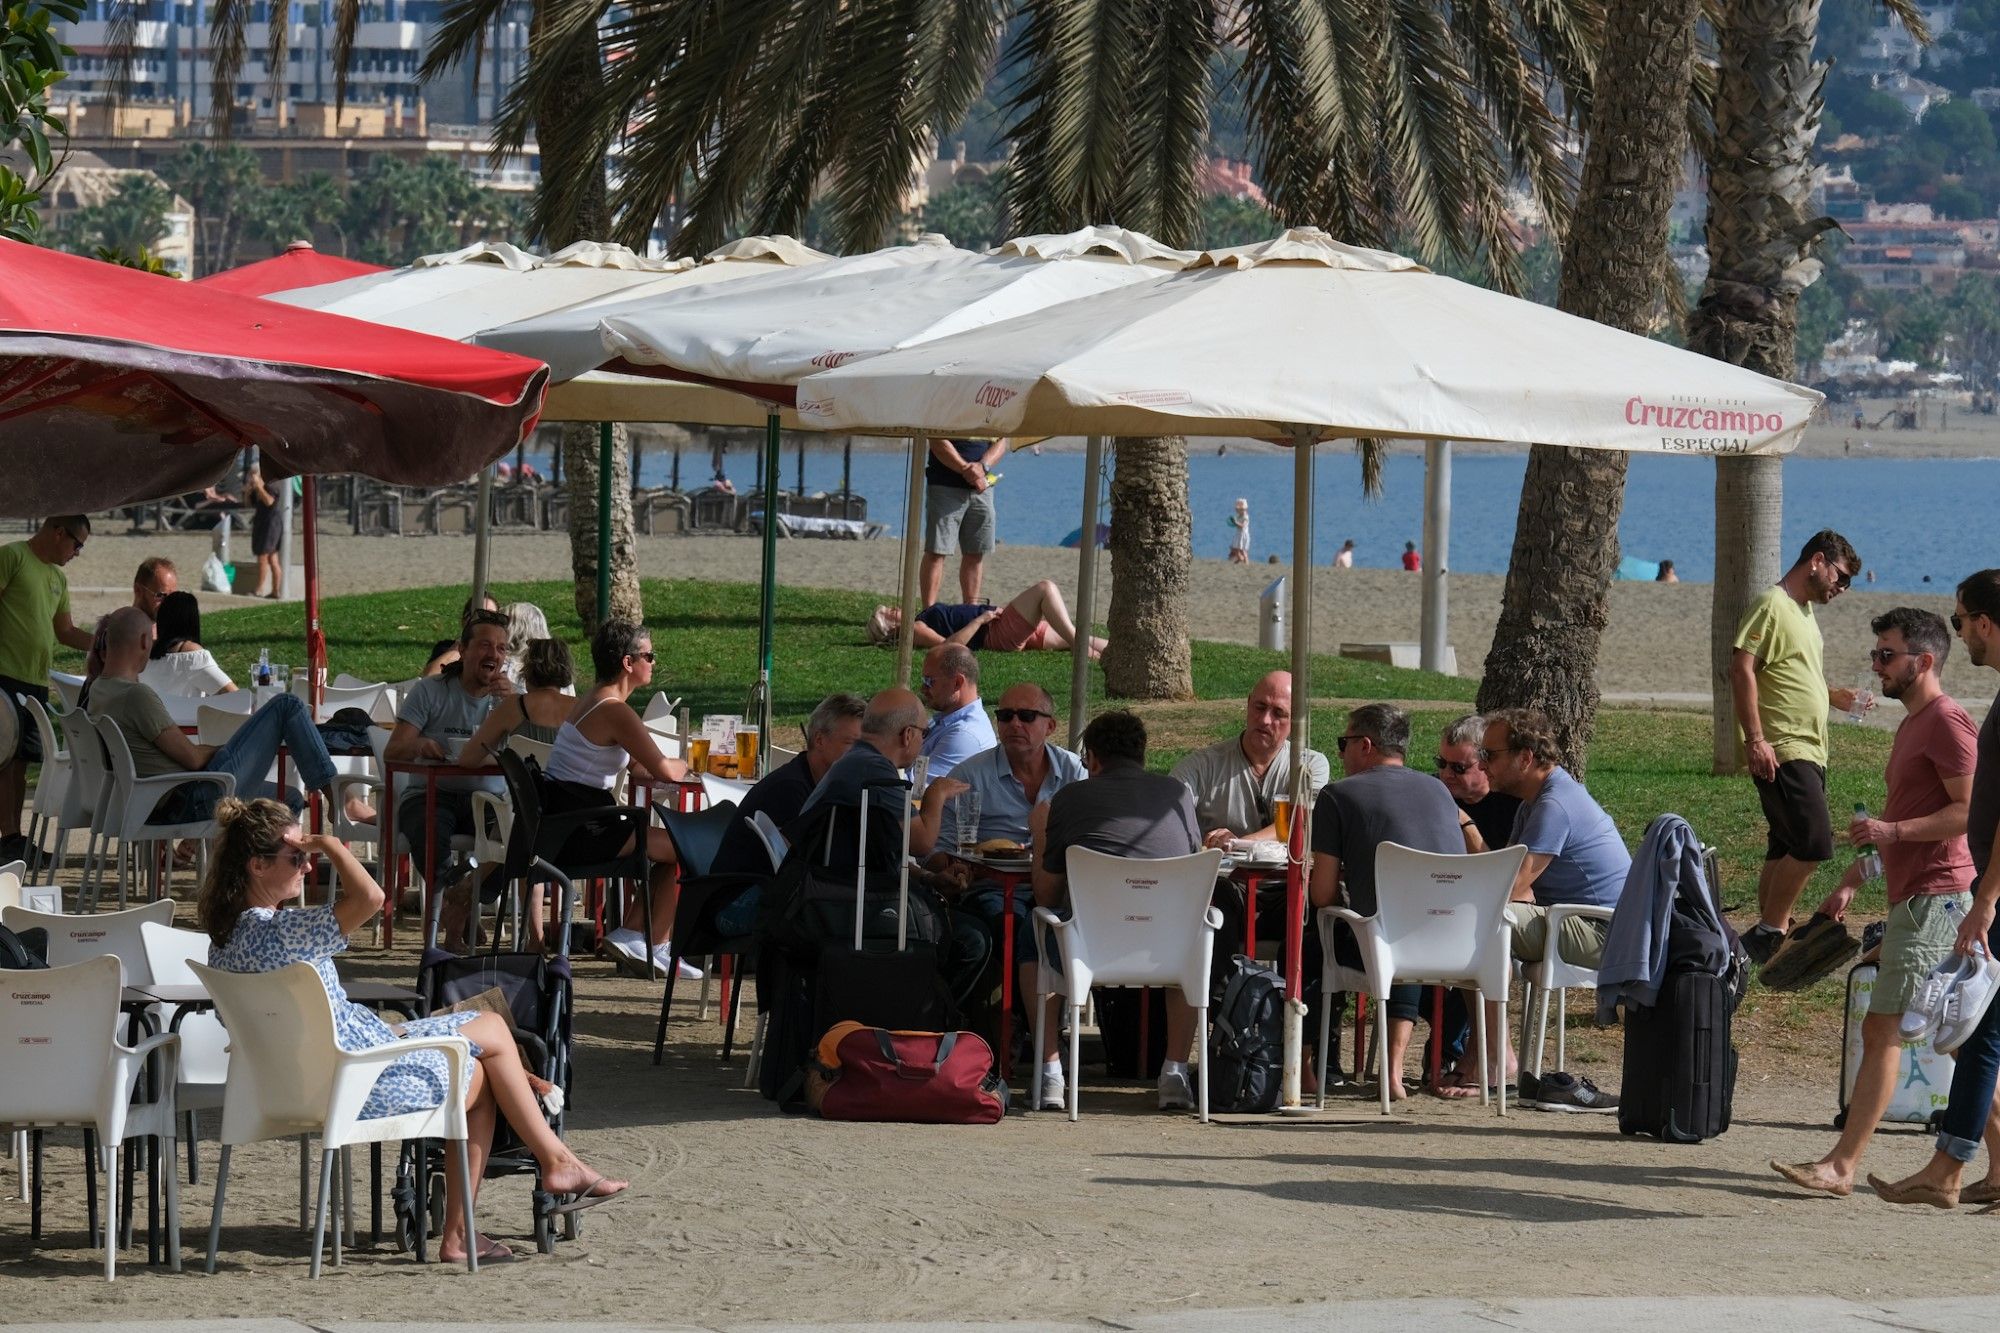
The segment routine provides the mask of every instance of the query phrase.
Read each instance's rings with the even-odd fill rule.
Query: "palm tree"
[[[600,148],[624,136],[619,184],[611,199],[619,240],[641,244],[672,200],[678,252],[699,253],[740,230],[799,232],[820,204],[842,248],[868,249],[893,235],[921,159],[965,116],[999,63],[1012,86],[1007,210],[1015,231],[1047,231],[1112,220],[1181,244],[1200,241],[1201,198],[1196,184],[1225,45],[1241,47],[1242,94],[1275,215],[1286,222],[1321,224],[1350,242],[1379,245],[1403,231],[1424,255],[1476,262],[1507,287],[1520,277],[1505,220],[1507,187],[1522,178],[1560,230],[1570,197],[1561,123],[1543,97],[1548,73],[1561,78],[1577,108],[1586,106],[1596,0],[1392,0],[1367,6],[1276,0],[1081,3],[1077,0],[936,0],[897,6],[812,0],[639,0],[612,9],[602,0],[544,0],[544,35],[553,46],[601,32],[606,84],[585,142]],[[1111,692],[1152,698],[1190,693],[1183,591],[1190,574],[1185,463],[1179,441],[1119,442],[1113,500],[1114,651],[1103,663]],[[509,133],[517,135],[542,99],[570,89],[556,62],[533,63],[508,108]],[[574,211],[571,184],[544,176],[544,207],[555,217]],[[488,0],[461,0],[463,29]]]
[[[1567,312],[1640,333],[1654,321],[1672,198],[1681,175],[1700,0],[1610,0],[1606,7],[1603,47],[1595,70],[1589,135],[1578,198],[1564,252],[1557,304]],[[1530,451],[1501,611],[1478,697],[1480,710],[1514,706],[1539,706],[1554,722],[1566,765],[1581,774],[1599,700],[1595,669],[1606,612],[1606,592],[1618,559],[1617,524],[1622,505],[1627,456],[1620,452],[1536,446]]]
[[[194,141],[160,164],[157,172],[172,189],[192,206],[196,215],[196,266],[198,273],[211,273],[234,266],[242,229],[263,180],[255,156],[249,150],[233,145],[214,146]]]
[[[1714,109],[1714,141],[1709,163],[1708,276],[1687,327],[1689,348],[1781,379],[1795,377],[1800,293],[1820,276],[1821,265],[1812,255],[1821,232],[1834,224],[1810,214],[1825,65],[1813,61],[1821,8],[1818,0],[1733,0],[1717,25],[1719,63]],[[1711,612],[1712,768],[1717,774],[1735,773],[1738,761],[1728,670],[1737,626],[1750,602],[1781,569],[1782,459],[1775,457],[1717,458],[1715,487],[1715,569]],[[1886,0],[1886,5],[1922,42],[1929,36],[1909,0]]]

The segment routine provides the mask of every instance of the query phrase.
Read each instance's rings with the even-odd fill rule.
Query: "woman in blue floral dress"
[[[392,1027],[372,1011],[348,1001],[331,959],[346,948],[348,933],[368,922],[383,905],[384,892],[346,846],[331,837],[302,834],[293,813],[280,802],[227,800],[216,810],[219,831],[200,898],[200,919],[211,939],[210,964],[243,974],[272,971],[302,960],[314,966],[332,1001],[337,1043],[345,1051],[369,1050],[411,1036],[462,1035],[476,1058],[467,1090],[468,1159],[473,1181],[481,1180],[498,1109],[539,1161],[544,1189],[569,1199],[557,1212],[590,1207],[627,1189],[627,1182],[606,1179],[583,1164],[548,1126],[505,1020],[491,1013],[442,1015]],[[380,1073],[360,1113],[363,1119],[405,1114],[441,1105],[449,1086],[445,1055],[426,1049],[397,1059]],[[439,1252],[446,1261],[465,1259],[465,1224],[453,1155],[447,1155],[446,1221]],[[300,897],[313,854],[325,855],[335,867],[341,891],[335,903],[315,908],[283,906]],[[503,1262],[518,1256],[504,1245],[481,1237],[480,1262]]]

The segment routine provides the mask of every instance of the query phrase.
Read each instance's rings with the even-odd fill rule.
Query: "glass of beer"
[[[1276,799],[1274,803],[1274,823],[1277,836],[1280,841],[1289,845],[1291,834],[1292,801],[1287,795]]]
[[[747,780],[753,778],[757,771],[759,728],[754,726],[739,726],[736,730],[735,737],[738,777]]]
[[[697,776],[709,772],[709,765],[711,742],[708,736],[699,736],[688,739],[688,762],[691,769]]]

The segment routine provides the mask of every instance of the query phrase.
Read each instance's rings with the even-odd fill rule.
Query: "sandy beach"
[[[1707,663],[1709,586],[1614,582],[1600,663],[1600,688],[1613,700],[1705,708],[1711,685]],[[1403,571],[1321,569],[1314,578],[1314,642],[1316,650],[1336,653],[1343,642],[1414,642],[1419,634],[1420,579]],[[327,595],[470,581],[473,543],[465,537],[379,538],[329,532],[321,541],[321,566]],[[93,616],[128,600],[131,576],[141,558],[156,553],[174,557],[191,583],[208,549],[207,535],[123,535],[107,523],[69,570],[78,617]],[[897,594],[899,547],[881,542],[786,541],[778,544],[779,578],[784,585],[869,591],[890,602]],[[1258,594],[1283,568],[1198,559],[1188,611],[1194,637],[1255,643]],[[645,577],[753,582],[758,576],[761,546],[751,537],[661,538],[639,539],[640,569]],[[1870,618],[1907,601],[1949,613],[1950,589],[1942,587],[1929,599],[1855,591],[1819,610],[1829,676],[1850,685],[1866,670]],[[1451,576],[1449,630],[1462,677],[1477,677],[1491,640],[1505,581],[1498,575]],[[1074,605],[1078,553],[1068,550],[1004,545],[987,560],[986,591],[997,603],[1040,578],[1053,578]],[[504,534],[493,543],[492,576],[497,583],[568,578],[568,538],[557,534]],[[1944,670],[1946,687],[1980,715],[1993,692],[1993,679],[1955,652]],[[1100,594],[1107,598],[1112,585],[1110,556],[1098,556]],[[212,593],[203,597],[204,609],[245,602]]]

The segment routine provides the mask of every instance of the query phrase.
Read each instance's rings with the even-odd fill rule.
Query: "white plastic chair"
[[[106,955],[30,974],[19,974],[0,990],[0,1132],[80,1127],[95,1130],[97,1159],[90,1168],[105,1176],[103,1232],[106,1280],[114,1279],[119,1234],[117,1165],[119,1150],[130,1139],[158,1138],[163,1161],[175,1161],[173,1097],[158,1090],[147,1100],[134,1100],[149,1056],[158,1056],[162,1091],[175,1083],[178,1037],[161,1033],[129,1046],[114,1038],[125,979],[118,958]],[[179,1272],[179,1197],[176,1171],[166,1172],[167,1245],[172,1269]]]
[[[1041,962],[1037,968],[1036,996],[1062,995],[1070,1012],[1069,1119],[1079,1119],[1081,1079],[1079,1065],[1082,1012],[1093,985],[1125,987],[1174,986],[1197,1011],[1200,1059],[1198,1105],[1201,1121],[1208,1121],[1207,1008],[1213,935],[1222,925],[1221,912],[1209,905],[1220,866],[1221,852],[1212,848],[1181,857],[1152,859],[1117,857],[1073,845],[1065,855],[1072,916],[1065,920],[1046,907],[1033,913]],[[1044,1049],[1046,1006],[1036,1003],[1036,1051]],[[1047,962],[1059,952],[1060,972]]]
[[[385,683],[362,683],[352,685],[332,684],[322,687],[320,704],[315,715],[317,721],[325,721],[342,708],[358,708],[372,716],[380,697],[388,687]],[[290,692],[303,701],[310,703],[308,680],[301,674],[291,682]]]
[[[462,1036],[409,1037],[361,1052],[342,1051],[337,1045],[330,997],[313,966],[300,961],[270,972],[239,975],[191,962],[190,970],[208,991],[230,1038],[230,1063],[224,1093],[222,1143],[209,1236],[206,1271],[214,1273],[232,1148],[241,1144],[310,1134],[319,1136],[322,1153],[310,1275],[319,1278],[328,1214],[334,1218],[333,1263],[342,1266],[342,1209],[331,1205],[337,1179],[335,1157],[343,1149],[361,1144],[439,1137],[454,1141],[468,1238],[477,1237],[473,1211],[473,1187],[466,1156],[470,1045]],[[449,1068],[449,1088],[441,1106],[403,1115],[362,1119],[358,1116],[382,1070],[402,1056],[420,1050],[441,1050]],[[467,1268],[477,1272],[477,1243],[467,1243]]]
[[[196,709],[196,743],[206,746],[220,746],[228,741],[250,721],[250,711],[233,708],[226,708],[205,702]],[[248,694],[246,690],[237,694]]]
[[[57,826],[55,856],[49,876],[59,876],[64,866],[69,835],[79,830],[86,833],[85,863],[77,892],[80,911],[86,902],[94,906],[97,859],[112,782],[102,740],[90,719],[80,709],[72,708],[57,718],[70,759],[71,775]]]
[[[1526,849],[1518,846],[1474,855],[1441,855],[1386,842],[1378,845],[1376,856],[1376,914],[1366,917],[1342,906],[1321,909],[1317,918],[1325,960],[1321,993],[1358,992],[1367,994],[1377,1006],[1376,1034],[1382,1114],[1390,1113],[1390,1083],[1401,1071],[1388,1069],[1387,999],[1395,984],[1428,984],[1471,987],[1477,992],[1473,1009],[1481,1068],[1486,1068],[1488,1038],[1484,1001],[1492,997],[1499,1005],[1499,1032],[1507,1032],[1507,999],[1511,977],[1510,937],[1504,910]],[[1365,968],[1358,972],[1335,961],[1335,922],[1347,921],[1356,936]],[[1317,1069],[1327,1071],[1332,1007],[1323,1007]],[[1499,1114],[1506,1114],[1505,1086],[1501,1088]],[[1322,1074],[1319,1103],[1323,1108],[1326,1077]],[[1482,1077],[1481,1104],[1489,1100]]]
[[[49,677],[52,686],[63,701],[65,711],[74,710],[80,706],[79,702],[85,677],[78,675],[50,670]]]
[[[1594,990],[1598,983],[1598,971],[1562,960],[1559,950],[1561,927],[1567,919],[1578,918],[1608,923],[1614,911],[1610,908],[1577,904],[1552,905],[1546,917],[1547,933],[1543,959],[1523,963],[1524,996],[1522,1022],[1521,1050],[1524,1061],[1529,1050],[1533,1051],[1532,1072],[1537,1079],[1541,1078],[1548,1034],[1549,998],[1552,990],[1557,1000],[1557,1070],[1566,1069],[1566,991],[1575,986]],[[1536,1038],[1531,1048],[1527,1033],[1531,1019],[1536,1024]]]
[[[750,782],[704,774],[700,777],[706,805],[712,807],[727,802],[740,804],[754,784]]]
[[[28,873],[39,871],[45,854],[42,842],[51,828],[61,828],[61,816],[70,781],[71,768],[69,754],[58,729],[41,703],[31,695],[19,695],[36,728],[42,757],[32,801],[28,837],[30,851]]]
[[[219,1020],[211,1013],[194,1012],[184,1015],[178,1028],[181,1043],[174,1101],[177,1112],[185,1117],[185,1140],[188,1152],[189,1183],[199,1183],[196,1111],[221,1108],[229,1061],[227,1035]],[[207,959],[210,943],[208,935],[144,920],[139,931],[153,983],[164,985],[201,985],[189,964]],[[155,1012],[155,1028],[165,1031],[172,1020],[168,1014]]]
[[[198,856],[205,863],[208,839],[218,831],[213,814],[187,819],[154,816],[161,801],[184,789],[214,788],[216,803],[234,793],[234,776],[228,773],[194,772],[138,777],[129,744],[115,720],[101,717],[95,724],[104,743],[114,786],[105,821],[105,833],[120,840],[118,863],[119,904],[122,911],[126,902],[126,863],[130,858],[137,868],[136,850],[144,849],[153,898],[159,896],[158,863],[152,851],[155,844],[166,844],[170,856],[172,841],[187,838],[202,839]],[[170,859],[166,871],[171,877]]]

